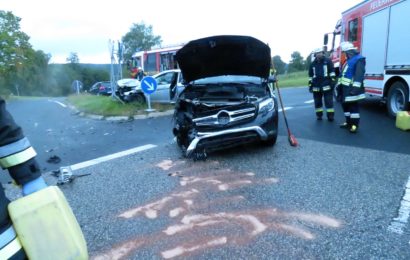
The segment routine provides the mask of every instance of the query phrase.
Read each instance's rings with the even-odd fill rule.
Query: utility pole
[[[109,40],[109,48],[111,60],[110,71],[110,81],[111,85],[112,93],[111,95],[113,99],[117,99],[123,103],[117,96],[116,94],[117,86],[117,81],[122,78],[121,63],[121,59],[117,59],[119,60],[118,64],[120,69],[119,70],[117,66],[117,74],[115,71],[115,67],[113,66],[117,64],[115,57],[116,52],[114,47],[115,45],[113,40]],[[119,42],[117,46],[120,46]],[[120,55],[117,56],[120,57]],[[118,51],[117,54],[119,53]]]

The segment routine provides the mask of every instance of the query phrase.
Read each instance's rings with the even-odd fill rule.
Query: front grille
[[[214,114],[194,118],[193,121],[198,127],[227,127],[248,121],[254,118],[256,113],[256,109],[254,105],[248,105],[246,106],[225,108],[213,113]]]
[[[232,133],[221,136],[217,136],[203,139],[198,144],[196,148],[199,149],[206,149],[208,152],[237,146],[238,145],[253,142],[256,140],[260,140],[260,136],[254,131],[244,131],[246,132]]]

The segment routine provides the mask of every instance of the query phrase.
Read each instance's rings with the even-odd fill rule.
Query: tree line
[[[34,50],[29,41],[30,37],[20,29],[20,24],[21,18],[15,16],[12,12],[0,10],[0,96],[7,96],[11,94],[15,95],[36,96],[64,96],[74,93],[73,83],[76,79],[82,82],[85,90],[89,88],[93,83],[100,81],[106,81],[110,80],[110,68],[109,64],[103,65],[82,64],[77,54],[73,52],[66,58],[67,64],[50,64],[51,55],[41,50]],[[124,60],[129,60],[136,50],[147,50],[162,43],[161,37],[153,34],[152,26],[141,23],[133,24],[129,32],[124,35],[121,40],[124,47],[122,55]],[[310,63],[310,59],[304,59],[299,52],[293,52],[289,64],[283,62],[280,56],[273,56],[272,61],[278,74],[289,73],[297,71],[306,70]],[[127,68],[123,68],[123,74],[125,77],[129,76]]]

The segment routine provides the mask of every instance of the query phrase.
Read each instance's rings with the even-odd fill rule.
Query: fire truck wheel
[[[407,84],[406,84],[401,81],[395,81],[391,87],[388,92],[387,101],[387,106],[388,112],[390,117],[395,117],[397,112],[400,111],[405,111],[409,110],[409,92]]]

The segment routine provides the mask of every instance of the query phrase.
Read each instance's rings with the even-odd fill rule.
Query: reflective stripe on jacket
[[[321,60],[315,59],[310,66],[309,71],[309,79],[312,83],[312,89],[314,92],[321,91],[327,91],[331,90],[332,77],[335,77],[334,67],[332,62],[329,58],[325,57],[324,56]]]
[[[21,129],[15,122],[10,114],[6,109],[5,101],[0,96],[0,167],[4,169],[8,169],[10,176],[15,180],[17,184],[23,184],[28,182],[41,176],[41,171],[39,165],[35,159],[36,153],[28,140],[24,135]]]
[[[23,138],[13,143],[6,145],[0,147],[0,166],[5,169],[18,165],[27,161],[36,156],[36,152],[34,150],[31,146],[27,138]]]
[[[13,226],[8,227],[3,233],[0,234],[0,259],[9,259],[15,255],[15,254],[21,250],[22,250],[22,246],[14,230]]]
[[[365,98],[363,80],[364,82],[365,66],[365,58],[359,54],[357,54],[349,59],[344,65],[342,71],[341,76],[339,79],[338,83],[342,85],[342,90],[343,98],[344,102],[353,102],[358,101]]]

